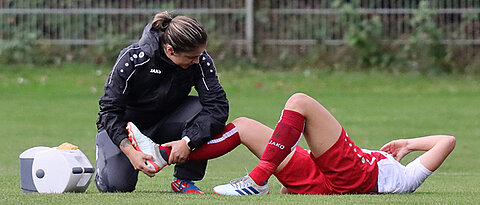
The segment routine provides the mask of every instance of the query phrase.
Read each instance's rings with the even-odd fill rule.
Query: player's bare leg
[[[317,101],[308,95],[302,93],[298,93],[291,96],[285,105],[285,109],[295,111],[303,115],[305,119],[305,127],[303,133],[309,147],[315,157],[319,156],[329,149],[338,139],[342,131],[342,127],[334,117]]]
[[[325,108],[312,98],[304,94],[294,94],[287,102],[281,117],[274,130],[271,136],[267,142],[259,163],[247,176],[235,180],[229,184],[217,186],[213,189],[216,194],[235,195],[266,194],[268,190],[268,186],[267,181],[272,174],[279,169],[281,164],[285,165],[285,159],[291,155],[297,144],[305,127],[310,125],[313,128],[307,128],[305,133],[309,134],[307,141],[311,146],[314,155],[319,156],[331,147],[338,139],[342,130],[341,126]],[[269,129],[265,129],[265,134],[271,133]],[[311,133],[316,131],[319,133]]]

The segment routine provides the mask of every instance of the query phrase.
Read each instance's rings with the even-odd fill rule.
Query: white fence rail
[[[155,13],[165,10],[173,11],[178,14],[194,15],[204,24],[210,34],[244,50],[246,55],[253,56],[254,48],[260,49],[264,46],[307,46],[321,43],[329,45],[341,45],[345,43],[344,36],[348,22],[341,22],[338,16],[345,12],[338,6],[343,1],[319,0],[268,0],[262,1],[242,0],[98,0],[0,0],[0,40],[28,38],[31,34],[40,41],[52,44],[87,45],[98,44],[105,40],[118,38],[131,42],[139,38],[143,27]],[[433,15],[436,23],[444,33],[443,43],[462,46],[469,45],[476,46],[480,45],[480,0],[436,0],[429,2],[429,10]],[[419,0],[350,0],[359,3],[353,11],[365,18],[379,16],[383,26],[384,40],[400,43],[404,41],[403,36],[415,30],[409,22],[419,10]]]

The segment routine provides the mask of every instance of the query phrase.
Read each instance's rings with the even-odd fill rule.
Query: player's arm
[[[420,157],[420,161],[424,167],[433,172],[438,168],[452,151],[454,149],[456,142],[455,136],[443,135],[432,135],[418,138],[408,139],[401,139],[390,142],[383,146],[379,151],[384,151],[393,155],[399,161],[406,155],[411,152],[416,151],[427,151]]]
[[[194,85],[199,97],[202,108],[200,112],[185,128],[182,133],[182,140],[175,141],[163,144],[162,146],[172,147],[172,151],[169,158],[169,164],[182,163],[188,160],[188,157],[191,151],[201,146],[213,138],[224,129],[226,120],[228,119],[228,115],[229,107],[225,92],[219,82],[215,67],[213,61],[206,51],[204,51],[200,58],[199,64],[200,68],[195,85]]]
[[[213,138],[224,129],[226,120],[227,122],[229,111],[229,104],[224,90],[219,81],[213,61],[206,51],[200,56],[200,71],[198,74],[195,84],[195,88],[198,93],[199,99],[202,105],[202,109],[198,115],[187,126],[181,136],[187,136],[189,139],[188,145],[192,150],[204,144]]]

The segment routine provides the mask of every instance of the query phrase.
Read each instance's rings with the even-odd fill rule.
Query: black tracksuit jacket
[[[159,36],[164,33],[151,28],[149,23],[144,29],[141,39],[137,42],[122,50],[104,86],[105,93],[99,100],[100,109],[97,124],[98,131],[104,129],[117,147],[123,139],[127,138],[126,123],[130,121],[142,124],[156,121],[174,109],[187,97],[193,86],[196,89],[203,109],[183,131],[182,136],[187,136],[190,140],[188,146],[193,150],[211,139],[222,130],[228,117],[229,107],[225,92],[219,82],[213,61],[205,50],[201,55],[199,64],[192,65],[187,69],[183,69],[172,62],[165,54],[159,43]]]

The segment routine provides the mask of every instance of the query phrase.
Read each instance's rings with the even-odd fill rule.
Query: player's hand
[[[406,139],[398,139],[400,140],[395,140],[388,143],[383,146],[380,150],[386,152],[390,154],[394,157],[396,157],[396,160],[399,161],[406,155],[412,151],[408,148],[408,140]]]
[[[167,143],[163,144],[160,146],[171,147],[172,149],[168,162],[170,164],[184,163],[184,162],[188,161],[188,157],[191,151],[187,145],[185,140],[176,140],[178,141],[174,141]]]

